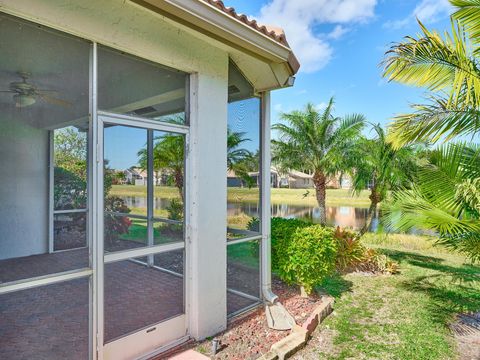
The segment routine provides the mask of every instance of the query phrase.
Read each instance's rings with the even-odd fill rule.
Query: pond
[[[326,212],[328,225],[359,229],[363,226],[366,220],[368,209],[364,207],[342,206],[327,206]],[[284,204],[272,204],[271,208],[272,216],[277,217],[306,219],[319,224],[320,213],[319,208],[314,206],[308,206]],[[259,209],[257,203],[245,202],[229,202],[227,206],[227,213],[229,217],[241,215],[245,214],[250,217],[259,217]],[[146,208],[146,198],[139,196],[121,196],[129,208]],[[154,205],[156,210],[166,209],[170,201],[169,199],[161,198],[155,198]],[[379,212],[372,222],[371,231],[377,231],[382,230],[381,212]]]

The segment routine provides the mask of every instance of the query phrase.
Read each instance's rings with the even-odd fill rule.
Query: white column
[[[153,177],[154,175],[153,162],[153,140],[154,134],[152,128],[147,131],[147,242],[148,246],[154,246],[154,228],[153,224],[154,210],[154,181]],[[147,258],[147,262],[149,266],[154,266],[154,255],[149,255]]]
[[[270,93],[265,91],[262,95],[261,110],[261,185],[261,231],[262,235],[261,258],[261,276],[262,298],[268,302],[273,302],[278,298],[271,292],[271,239],[270,235],[271,203],[270,194],[271,160],[270,141],[271,143],[270,98]]]
[[[227,187],[226,180],[227,158],[227,115],[228,59],[226,55],[216,74],[192,74],[190,81],[190,139],[188,147],[186,194],[188,203],[187,208],[187,258],[189,264],[187,274],[189,333],[199,340],[213,335],[226,328],[227,319],[226,298],[226,222]]]

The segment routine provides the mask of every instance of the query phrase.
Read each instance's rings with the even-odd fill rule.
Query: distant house
[[[125,180],[126,184],[133,185],[146,185],[146,181],[147,181],[145,174],[142,175],[142,170],[138,168],[132,168],[124,170]]]
[[[304,189],[313,188],[314,186],[313,177],[314,176],[300,171],[292,170],[288,172],[288,187],[294,189]]]
[[[279,188],[280,187],[296,189],[303,189],[314,188],[313,175],[295,170],[290,170],[285,174],[281,172],[273,166],[271,170],[272,180],[271,186]],[[352,185],[352,178],[347,174],[339,174],[327,178],[327,188],[338,189],[350,189]]]
[[[125,179],[125,183],[131,185],[146,186],[148,182],[148,175],[147,170],[136,167],[124,170]],[[163,170],[161,171],[155,171],[153,174],[153,184],[156,186],[164,186],[169,184],[169,180],[172,176],[171,171],[167,170]]]
[[[352,179],[350,175],[346,174],[337,173],[336,175],[332,176],[327,179],[327,188],[336,189],[351,189],[352,187]]]

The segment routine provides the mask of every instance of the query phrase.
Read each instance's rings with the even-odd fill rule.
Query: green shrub
[[[334,236],[337,241],[337,251],[336,266],[338,270],[342,271],[346,271],[354,269],[363,261],[366,248],[361,242],[359,234],[356,232],[338,227],[337,226]]]
[[[293,234],[299,229],[311,226],[311,223],[302,220],[294,219],[290,219],[278,218],[276,217],[271,219],[271,254],[272,270],[278,273],[279,267],[280,259],[285,257],[286,252],[289,245],[291,241]]]
[[[277,244],[278,267],[277,272],[280,278],[288,283],[295,283],[303,286],[308,295],[314,288],[313,287],[321,282],[335,270],[335,266],[337,247],[337,242],[334,237],[334,233],[333,229],[323,227],[319,225],[311,225],[303,228],[300,224],[292,235],[287,243],[282,243],[282,247],[279,248]]]

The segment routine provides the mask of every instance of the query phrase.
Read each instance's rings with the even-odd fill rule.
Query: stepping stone
[[[296,323],[293,317],[283,306],[283,305],[278,302],[271,305],[267,305],[265,310],[267,318],[267,323],[269,328],[277,330],[289,330],[293,328],[296,324]]]
[[[190,350],[183,352],[174,356],[169,358],[169,360],[209,360],[210,358],[193,350]]]

